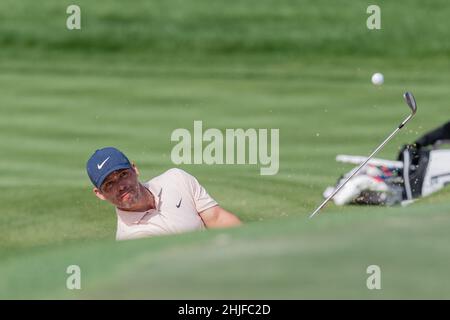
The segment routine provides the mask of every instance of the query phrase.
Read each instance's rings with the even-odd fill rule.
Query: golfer
[[[145,183],[140,183],[138,179],[139,173],[138,168],[118,149],[111,147],[107,147],[97,150],[89,159],[86,166],[88,175],[94,186],[93,191],[99,199],[108,201],[116,207],[117,219],[117,227],[116,240],[131,239],[199,230],[207,228],[220,228],[240,225],[241,221],[233,214],[221,208],[218,204],[199,183],[196,178],[180,169],[173,168],[152,179]]]

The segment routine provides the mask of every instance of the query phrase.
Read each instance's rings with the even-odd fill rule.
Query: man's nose
[[[119,184],[119,191],[122,191],[126,189],[126,185],[124,184]]]

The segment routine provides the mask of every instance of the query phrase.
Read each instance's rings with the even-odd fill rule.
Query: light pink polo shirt
[[[196,178],[181,169],[173,168],[154,178],[143,185],[154,195],[156,208],[143,212],[135,212],[123,211],[117,208],[116,211],[118,219],[117,226],[116,240],[122,240],[185,232],[206,229],[199,213],[207,209],[217,205],[217,203],[206,191],[199,183]]]

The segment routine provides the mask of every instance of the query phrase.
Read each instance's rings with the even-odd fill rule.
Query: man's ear
[[[94,194],[100,199],[102,200],[106,200],[106,199],[99,189],[95,187],[93,189]]]
[[[138,177],[139,175],[140,174],[138,169],[136,165],[133,163],[132,162],[132,167]]]

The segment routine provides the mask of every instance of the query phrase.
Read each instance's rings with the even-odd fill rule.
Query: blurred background
[[[383,149],[379,157],[394,159],[401,144],[413,141],[420,135],[449,119],[450,79],[449,3],[445,0],[419,1],[376,1],[381,10],[381,30],[367,29],[367,7],[373,3],[365,1],[252,0],[242,1],[195,0],[75,1],[48,0],[44,2],[3,0],[0,4],[0,177],[0,298],[140,298],[157,299],[178,298],[265,299],[334,298],[450,298],[446,275],[449,265],[450,192],[446,190],[407,208],[328,207],[312,222],[306,217],[322,200],[322,191],[351,166],[335,163],[336,153],[366,155],[388,135],[408,113],[401,94],[408,89],[415,94],[420,110],[415,119]],[[193,120],[202,120],[204,128],[271,128],[280,129],[280,170],[276,176],[261,176],[255,165],[185,165],[179,166],[195,176],[222,206],[234,212],[245,222],[244,228],[221,230],[114,243],[116,217],[113,207],[94,198],[85,169],[86,159],[99,147],[116,146],[137,164],[145,181],[172,167],[170,134],[179,127],[193,131]],[[384,289],[376,292],[366,290],[366,267],[372,264],[381,265]],[[82,272],[82,290],[66,289],[67,265],[79,265]],[[68,30],[66,8],[73,3],[81,8],[81,30]],[[383,72],[386,83],[376,87],[369,81],[374,72]]]

